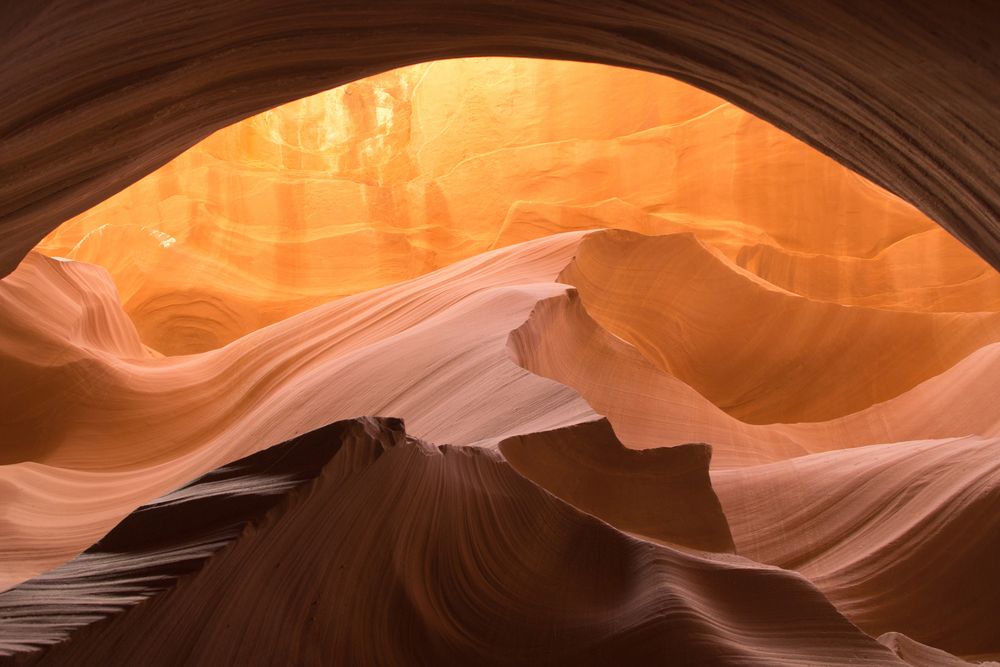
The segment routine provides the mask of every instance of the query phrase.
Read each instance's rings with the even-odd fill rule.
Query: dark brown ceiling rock
[[[31,247],[56,225],[130,184],[220,127],[275,105],[382,70],[417,61],[467,55],[510,55],[589,60],[656,71],[707,89],[772,122],[913,203],[996,266],[1000,266],[1000,189],[996,185],[1000,120],[1000,10],[991,2],[756,2],[665,3],[609,1],[590,5],[567,1],[361,0],[222,0],[206,4],[189,0],[52,0],[27,3],[8,0],[0,4],[0,235],[0,276],[9,273]]]

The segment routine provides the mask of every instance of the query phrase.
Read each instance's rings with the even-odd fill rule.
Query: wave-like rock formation
[[[878,641],[882,643],[888,647],[905,662],[913,667],[961,667],[969,665],[969,662],[959,659],[945,652],[925,645],[915,641],[899,633],[891,632],[878,637]],[[978,660],[976,664],[986,664]]]
[[[996,345],[988,345],[953,368],[894,399],[829,423],[752,425],[736,420],[589,317],[581,294],[553,280],[585,257],[584,244],[620,241],[621,232],[558,235],[488,253],[399,285],[348,297],[261,330],[223,349],[189,357],[162,357],[146,350],[111,296],[108,275],[93,267],[33,255],[3,286],[4,305],[14,317],[4,330],[5,365],[23,355],[43,360],[27,378],[37,383],[24,397],[25,410],[4,417],[24,435],[22,442],[52,445],[12,449],[3,473],[5,503],[3,569],[7,587],[29,579],[84,550],[130,512],[195,476],[340,417],[371,413],[402,414],[423,439],[449,443],[454,452],[499,463],[508,458],[525,479],[642,543],[679,547],[717,564],[730,552],[803,573],[851,620],[873,637],[889,629],[962,654],[989,655],[994,602],[971,591],[959,614],[942,604],[973,571],[988,573],[997,530],[977,516],[994,504],[998,471],[989,457],[996,447],[997,415],[990,408]],[[920,426],[982,432],[952,458],[925,456],[928,442],[843,449],[883,435],[899,439]],[[11,591],[21,609],[38,610],[31,591],[51,591],[96,560],[90,551],[65,566]],[[741,640],[716,640],[717,661],[741,663],[764,631],[760,628]],[[948,401],[946,388],[955,395],[955,422],[926,417],[932,396]],[[794,651],[820,651],[794,641],[757,662],[811,662]],[[59,614],[91,622],[93,600],[82,593]],[[820,664],[841,664],[839,642],[816,629],[812,640],[829,652]],[[718,443],[719,468],[709,476],[710,446],[660,447],[699,440]],[[88,642],[100,664],[126,640]],[[911,504],[899,505],[927,479],[958,494],[916,493]],[[151,603],[128,613],[151,614],[149,624],[178,613]],[[74,400],[78,405],[56,432],[50,414]],[[643,640],[635,659],[651,659],[665,645]],[[40,321],[38,293],[50,293],[44,304],[67,304]],[[286,645],[261,645],[261,655],[294,655]],[[723,605],[740,608],[758,595],[743,592]],[[440,654],[473,655],[473,649],[447,643]],[[814,556],[823,566],[771,549],[768,545]],[[164,575],[150,575],[148,596],[162,589]],[[832,514],[826,536],[813,525],[826,511]],[[923,583],[901,596],[898,587],[915,575]],[[81,308],[68,296],[82,292],[97,295]],[[236,647],[226,644],[200,659],[210,662]],[[133,566],[114,556],[112,572],[130,573]],[[504,535],[501,531],[476,537],[482,548]],[[73,640],[51,654],[77,656]],[[870,479],[863,473],[890,475],[892,484]],[[957,537],[983,527],[979,540]],[[985,397],[979,406],[965,400],[972,393]],[[10,644],[33,646],[31,634]],[[900,546],[899,533],[911,533],[911,543]],[[956,542],[965,545],[962,558],[954,559]],[[801,453],[838,449],[803,459]],[[856,493],[856,483],[879,493]],[[882,466],[871,451],[887,452]]]
[[[37,247],[41,252],[106,266],[119,288],[123,304],[145,343],[166,354],[201,352],[228,343],[261,327],[337,298],[405,280],[488,250],[563,231],[617,226],[648,234],[687,231],[770,280],[827,300],[857,300],[880,307],[893,297],[906,300],[900,307],[979,310],[999,291],[996,273],[919,212],[768,124],[714,96],[669,79],[635,71],[575,63],[516,59],[479,58],[422,64],[381,74],[269,111],[222,130],[131,187],[61,226]],[[839,219],[865,219],[864,227],[844,235]],[[952,284],[947,303],[935,287]],[[597,102],[611,97],[631,102],[609,106]],[[765,184],[778,178],[785,184],[780,191]],[[850,283],[832,294],[822,286]]]
[[[734,417],[755,424],[783,421],[804,422],[820,421],[852,413],[901,394],[931,376],[938,375],[984,345],[1000,341],[1000,313],[917,312],[846,305],[815,300],[782,290],[754,275],[736,269],[691,236],[679,234],[647,238],[622,232],[589,236],[560,280],[576,286],[594,319],[610,332],[630,343],[659,368],[679,378]]]
[[[1000,369],[1000,344],[986,345],[945,372],[888,401],[831,421],[802,423],[748,424],[731,416],[682,381],[654,365],[635,348],[597,324],[589,315],[576,291],[538,303],[528,321],[512,333],[507,346],[514,360],[528,370],[576,389],[598,413],[607,416],[620,439],[631,449],[646,449],[703,440],[713,444],[713,468],[723,468],[775,461],[814,453],[881,443],[929,438],[941,439],[974,434],[990,437],[1000,436],[1000,411],[993,409],[1000,399],[1000,392],[994,380]]]
[[[0,594],[0,656],[28,655],[66,640],[75,631],[116,615],[173,586],[182,577],[197,571],[215,552],[233,542],[298,486],[316,478],[336,454],[342,442],[337,425],[295,438],[215,470],[133,512],[85,552],[68,563]]]
[[[5,426],[13,444],[4,454],[2,497],[9,510],[4,518],[5,539],[0,549],[0,583],[7,585],[66,559],[96,540],[127,512],[191,478],[221,464],[338,419],[367,414],[394,414],[407,419],[415,436],[448,444],[490,446],[509,436],[555,428],[599,418],[575,391],[522,369],[505,350],[509,332],[525,320],[539,300],[565,292],[566,286],[551,282],[571,257],[581,237],[570,233],[478,256],[411,282],[343,299],[261,330],[219,350],[192,357],[125,358],[63,338],[57,346],[40,335],[28,336],[4,320],[3,341],[28,338],[34,346],[28,357],[43,360],[18,395],[31,411],[12,411]],[[32,255],[23,269],[57,272],[69,264]],[[16,300],[19,273],[0,284]],[[48,332],[49,322],[35,318],[21,325]],[[54,289],[86,289],[69,281],[51,279]],[[73,318],[68,332],[85,326],[87,321]],[[15,443],[36,443],[34,450]],[[68,415],[54,422],[51,414]]]
[[[283,484],[282,498],[193,573],[176,582],[171,589],[126,610],[105,610],[106,619],[74,632],[69,640],[32,657],[40,664],[261,664],[263,656],[280,656],[295,664],[434,664],[460,662],[483,664],[606,664],[619,661],[689,665],[718,664],[901,664],[890,651],[846,621],[808,582],[794,574],[734,557],[698,557],[632,538],[562,502],[517,474],[499,455],[480,448],[436,447],[408,437],[396,421],[365,420],[335,424],[309,436],[310,451],[327,445],[327,459],[311,483]],[[220,494],[211,480],[197,482],[162,501],[176,512],[198,512],[242,504],[241,489],[275,477],[258,455],[221,473],[237,487],[236,497]],[[138,512],[124,523],[127,535],[115,540],[122,560],[145,561],[151,579],[172,565],[169,539],[158,549],[142,540],[159,505]],[[84,556],[73,562],[75,574],[86,582],[92,576],[106,592],[128,587],[129,570],[103,568]],[[0,597],[41,598],[40,603],[56,608],[73,602],[46,599],[44,587],[29,583]],[[288,476],[298,468],[272,455]],[[292,457],[299,448],[278,450]]]
[[[767,465],[714,472],[712,480],[731,525],[738,554],[801,572],[822,589],[841,611],[873,636],[894,629],[941,649],[962,655],[1000,654],[1000,639],[997,635],[995,591],[1000,584],[1000,564],[995,556],[1000,546],[1000,518],[995,511],[1000,501],[1000,438],[970,438],[900,443],[818,454]]]
[[[0,138],[0,638],[0,661],[15,664],[494,664],[947,665],[998,658],[999,576],[1000,318],[997,164],[988,9],[973,3],[932,10],[854,3],[571,7],[562,1],[365,3],[148,1],[1,6]],[[432,57],[505,53],[593,59],[606,65],[489,57],[428,62]],[[766,123],[767,119],[822,148],[840,164]],[[659,71],[696,83],[723,98],[656,76]]]

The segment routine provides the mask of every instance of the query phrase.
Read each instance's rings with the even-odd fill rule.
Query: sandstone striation
[[[0,665],[422,664],[961,665],[1000,658],[1000,458],[1000,285],[997,219],[993,27],[987,5],[961,2],[950,8],[838,3],[571,6],[559,1],[362,3],[149,1],[0,6],[0,84],[0,334]]]

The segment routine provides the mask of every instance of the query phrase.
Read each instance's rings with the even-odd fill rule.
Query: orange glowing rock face
[[[0,286],[0,435],[0,659],[41,649],[48,664],[218,664],[223,663],[386,664],[661,663],[664,655],[686,656],[691,664],[899,664],[956,664],[953,656],[1000,656],[997,601],[979,592],[1000,587],[1000,457],[1000,275],[917,210],[757,118],[700,90],[651,74],[590,64],[475,57],[421,64],[385,73],[280,107],[221,130],[154,173],[57,229]]]
[[[45,254],[101,264],[111,271],[127,311],[147,344],[166,355],[198,352],[224,345],[256,329],[335,298],[412,278],[487,250],[567,230],[612,227],[652,234],[686,231],[777,286],[825,301],[916,310],[982,310],[1000,307],[996,277],[981,260],[914,209],[762,121],[706,93],[660,76],[598,65],[517,59],[479,58],[422,64],[388,72],[268,111],[220,131],[133,186],[60,227],[37,247]],[[940,284],[957,286],[942,297]]]

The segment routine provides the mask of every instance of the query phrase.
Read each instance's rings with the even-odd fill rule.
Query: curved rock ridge
[[[90,389],[99,402],[102,397],[100,387],[115,380],[115,372],[108,366],[124,360],[150,360],[159,356],[141,343],[132,323],[121,309],[115,287],[106,271],[100,267],[76,262],[62,262],[31,253],[17,271],[0,282],[0,377],[4,378],[0,405],[0,463],[43,458],[60,443],[75,420],[87,420],[88,406],[84,402]]]
[[[0,7],[0,477],[0,662],[16,664],[528,664],[942,665],[999,658],[1000,530],[1000,273],[1000,121],[1000,21],[991,3],[696,3],[408,0],[220,0],[215,3],[43,0]],[[497,58],[454,59],[483,54],[590,60],[604,65]],[[782,132],[803,138],[840,162],[826,160]]]
[[[478,256],[416,280],[334,302],[251,334],[226,348],[201,355],[141,360],[89,355],[81,386],[64,387],[57,361],[22,389],[34,412],[14,415],[1,427],[20,441],[41,443],[37,448],[4,448],[5,465],[0,468],[0,499],[7,510],[0,520],[0,586],[7,587],[71,558],[96,540],[128,512],[203,472],[334,420],[379,412],[406,417],[414,435],[457,445],[493,446],[505,437],[564,426],[600,418],[575,391],[516,366],[505,349],[509,332],[525,321],[536,303],[567,289],[552,280],[571,258],[580,234],[556,236]],[[81,348],[66,340],[61,355],[79,354]],[[8,319],[2,319],[0,337],[7,335]],[[37,318],[22,324],[45,327]],[[60,266],[46,259],[44,267]]]
[[[624,448],[606,419],[548,431],[515,436],[499,442],[499,450],[515,470],[548,491],[577,508],[598,517],[619,529],[661,542],[712,552],[733,552],[735,548],[720,504],[712,489],[708,472],[712,448],[701,443],[639,451]]]
[[[460,370],[476,356],[496,357],[516,378],[569,395],[573,393],[525,372],[511,363],[503,348],[509,331],[521,323],[539,298],[555,295],[567,289],[552,280],[570,259],[581,236],[569,233],[478,256],[424,277],[328,304],[247,336],[231,346],[205,354],[173,358],[136,358],[94,351],[71,336],[99,336],[101,331],[78,334],[106,319],[128,323],[110,300],[100,302],[107,308],[98,315],[70,312],[65,337],[44,319],[43,299],[19,288],[21,281],[4,281],[0,289],[12,306],[12,318],[3,320],[4,352],[52,361],[50,365],[81,357],[98,367],[86,392],[78,392],[64,403],[83,402],[91,423],[75,422],[76,432],[43,456],[28,458],[57,467],[83,469],[146,465],[201,449],[206,439],[218,436],[205,422],[267,421],[254,412],[278,402],[299,411],[297,428],[312,429],[306,417],[313,412],[317,421],[330,418],[316,406],[317,394],[307,403],[310,377],[325,384],[336,372],[328,363],[341,358],[340,384],[348,384],[347,366],[358,366],[362,358],[371,357],[372,366],[364,371],[366,382],[378,383],[350,400],[391,402],[393,396],[417,403],[421,398],[400,385],[390,392],[376,392],[374,386],[391,387],[401,373],[420,382],[420,371],[448,373],[447,363]],[[486,424],[477,424],[475,432],[463,433],[462,425],[428,417],[427,425],[410,424],[417,432],[459,444],[475,443],[493,433]],[[48,285],[34,271],[54,272],[72,264],[37,258],[26,278],[47,294]],[[53,349],[10,349],[19,341],[52,340]],[[74,289],[92,290],[91,274],[104,280],[104,273],[98,270],[76,272],[84,281]],[[43,378],[34,378],[33,397],[44,404],[47,389]],[[41,420],[21,426],[26,436],[46,425]],[[150,440],[146,424],[157,421],[159,443]],[[167,418],[179,411],[186,414],[184,421]],[[412,351],[408,365],[395,364]],[[471,326],[450,326],[455,321],[467,320]],[[424,428],[454,429],[436,434]],[[7,463],[18,460],[4,451]],[[112,410],[118,419],[103,419]],[[413,338],[413,351],[403,343]],[[469,390],[467,400],[480,400]],[[461,349],[467,349],[470,358],[463,359]],[[541,405],[531,412],[544,415]],[[340,394],[340,386],[325,390]],[[383,366],[386,374],[373,372]]]
[[[686,230],[744,265],[811,295],[844,303],[902,300],[902,308],[981,310],[1000,304],[1000,275],[916,210],[785,133],[708,93],[655,74],[590,64],[507,58],[473,58],[421,64],[376,75],[266,112],[223,129],[122,192],[60,226],[36,247],[44,253],[106,266],[119,286],[123,304],[147,344],[168,355],[215,349],[261,327],[334,299],[406,280],[478,253],[565,230],[619,227],[656,235]]]
[[[727,414],[684,382],[656,367],[634,347],[599,326],[588,313],[578,293],[570,290],[567,294],[542,301],[533,310],[530,319],[510,334],[507,347],[515,361],[524,368],[576,389],[597,412],[607,417],[621,441],[632,449],[648,449],[703,440],[712,444],[712,468],[716,469],[765,463],[825,451],[924,438],[952,438],[971,434],[992,437],[1000,436],[1000,413],[994,407],[1000,400],[995,378],[1000,369],[1000,342],[978,349],[946,372],[927,380],[902,395],[850,415],[825,422],[757,425],[744,423]]]
[[[66,641],[28,658],[35,664],[274,664],[438,664],[445,662],[568,664],[606,664],[609,659],[637,664],[846,665],[862,660],[871,665],[902,665],[892,652],[852,626],[808,583],[796,575],[733,557],[699,557],[631,538],[563,503],[513,471],[498,453],[481,448],[433,446],[408,437],[397,420],[364,419],[334,424],[309,436],[320,451],[325,443],[331,456],[314,480],[285,489],[277,505],[171,589],[75,633]],[[241,502],[209,491],[205,499],[196,483],[169,502],[179,512],[188,502],[223,507]],[[253,479],[257,466],[242,465],[239,480]],[[277,460],[299,448],[283,449]]]
[[[1000,292],[994,283],[1000,275],[989,266],[968,261],[963,247],[955,246],[932,230],[901,238],[871,258],[862,258],[790,251],[771,244],[758,243],[741,247],[733,261],[776,286],[814,300],[885,309],[925,312],[976,312],[1000,310]]]
[[[106,273],[35,257],[0,289],[13,317],[0,320],[2,362],[24,378],[1,424],[13,439],[3,444],[0,494],[7,510],[1,524],[5,538],[0,545],[0,585],[7,587],[68,560],[94,542],[129,511],[212,468],[340,418],[381,412],[406,417],[414,434],[427,440],[491,447],[510,436],[554,429],[608,416],[625,445],[640,449],[692,442],[712,442],[717,466],[757,463],[845,445],[995,432],[998,416],[989,406],[997,392],[991,377],[997,346],[984,347],[958,366],[891,401],[827,424],[753,427],[729,418],[684,384],[654,368],[632,348],[605,333],[580,313],[558,324],[566,343],[546,355],[556,371],[509,357],[509,334],[526,322],[539,303],[566,293],[567,286],[553,282],[579,252],[582,238],[622,238],[622,232],[572,233],[556,235],[479,255],[411,281],[338,300],[253,333],[220,350],[184,357],[158,358],[143,347],[110,296],[96,302],[103,312],[64,308],[56,318],[45,315],[45,294],[68,288],[110,294]],[[566,351],[596,343],[585,364],[566,372]],[[93,343],[105,320],[117,323],[112,343]],[[932,398],[953,407],[948,420],[927,409]],[[603,375],[613,380],[611,392],[592,384]],[[700,257],[721,261],[696,243]],[[36,294],[24,287],[29,281],[45,290]],[[975,390],[983,402],[969,401],[965,393]],[[641,245],[660,241],[631,236]],[[36,362],[25,367],[22,351]],[[754,290],[774,289],[754,282]]]
[[[624,231],[614,230],[588,236],[558,280],[576,286],[590,315],[604,328],[632,344],[656,366],[684,381],[731,415],[751,424],[823,421],[850,414],[896,396],[951,367],[977,349],[1000,340],[1000,313],[906,312],[820,302],[785,291],[734,265],[687,233],[648,237]]]
[[[961,439],[899,443],[830,452],[759,466],[713,471],[712,482],[731,526],[738,554],[798,571],[818,586],[841,612],[873,637],[892,630],[957,655],[1000,654],[1000,638],[996,635],[997,604],[994,592],[1000,584],[1000,565],[995,556],[1000,546],[1000,518],[995,510],[1000,502],[1000,463],[996,457],[1000,439],[971,437]]]
[[[217,469],[134,511],[91,547],[71,561],[0,594],[0,656],[28,655],[67,640],[75,630],[114,616],[175,585],[179,578],[197,572],[214,553],[244,535],[249,525],[260,522],[266,513],[283,502],[296,487],[316,478],[337,453],[351,427],[341,422],[264,450]]]
[[[973,663],[961,659],[934,648],[915,641],[900,633],[894,632],[888,632],[878,637],[878,641],[888,647],[900,658],[913,667],[962,667]],[[975,664],[994,667],[1000,663],[993,661],[980,661],[976,660]]]
[[[915,204],[994,264],[1000,267],[1000,195],[990,175],[997,173],[997,69],[995,8],[988,3],[905,6],[859,2],[759,6],[754,3],[655,6],[631,1],[585,8],[558,0],[538,0],[515,7],[497,0],[469,4],[455,0],[394,0],[374,5],[358,0],[332,5],[315,0],[225,1],[206,6],[181,0],[156,0],[146,3],[8,3],[3,9],[0,58],[6,63],[0,85],[8,93],[0,109],[0,215],[4,236],[1,274],[6,274],[49,230],[155,169],[215,130],[276,105],[403,64],[472,55],[497,54],[597,61],[667,74],[714,92],[788,131]]]
[[[84,263],[51,259],[32,252],[22,264],[19,271],[0,283],[0,308],[4,314],[4,354],[6,358],[40,362],[56,359],[67,359],[66,348],[71,347],[77,350],[70,358],[75,361],[88,355],[141,360],[160,356],[142,345],[131,321],[122,311],[116,287],[107,271],[102,267]]]

